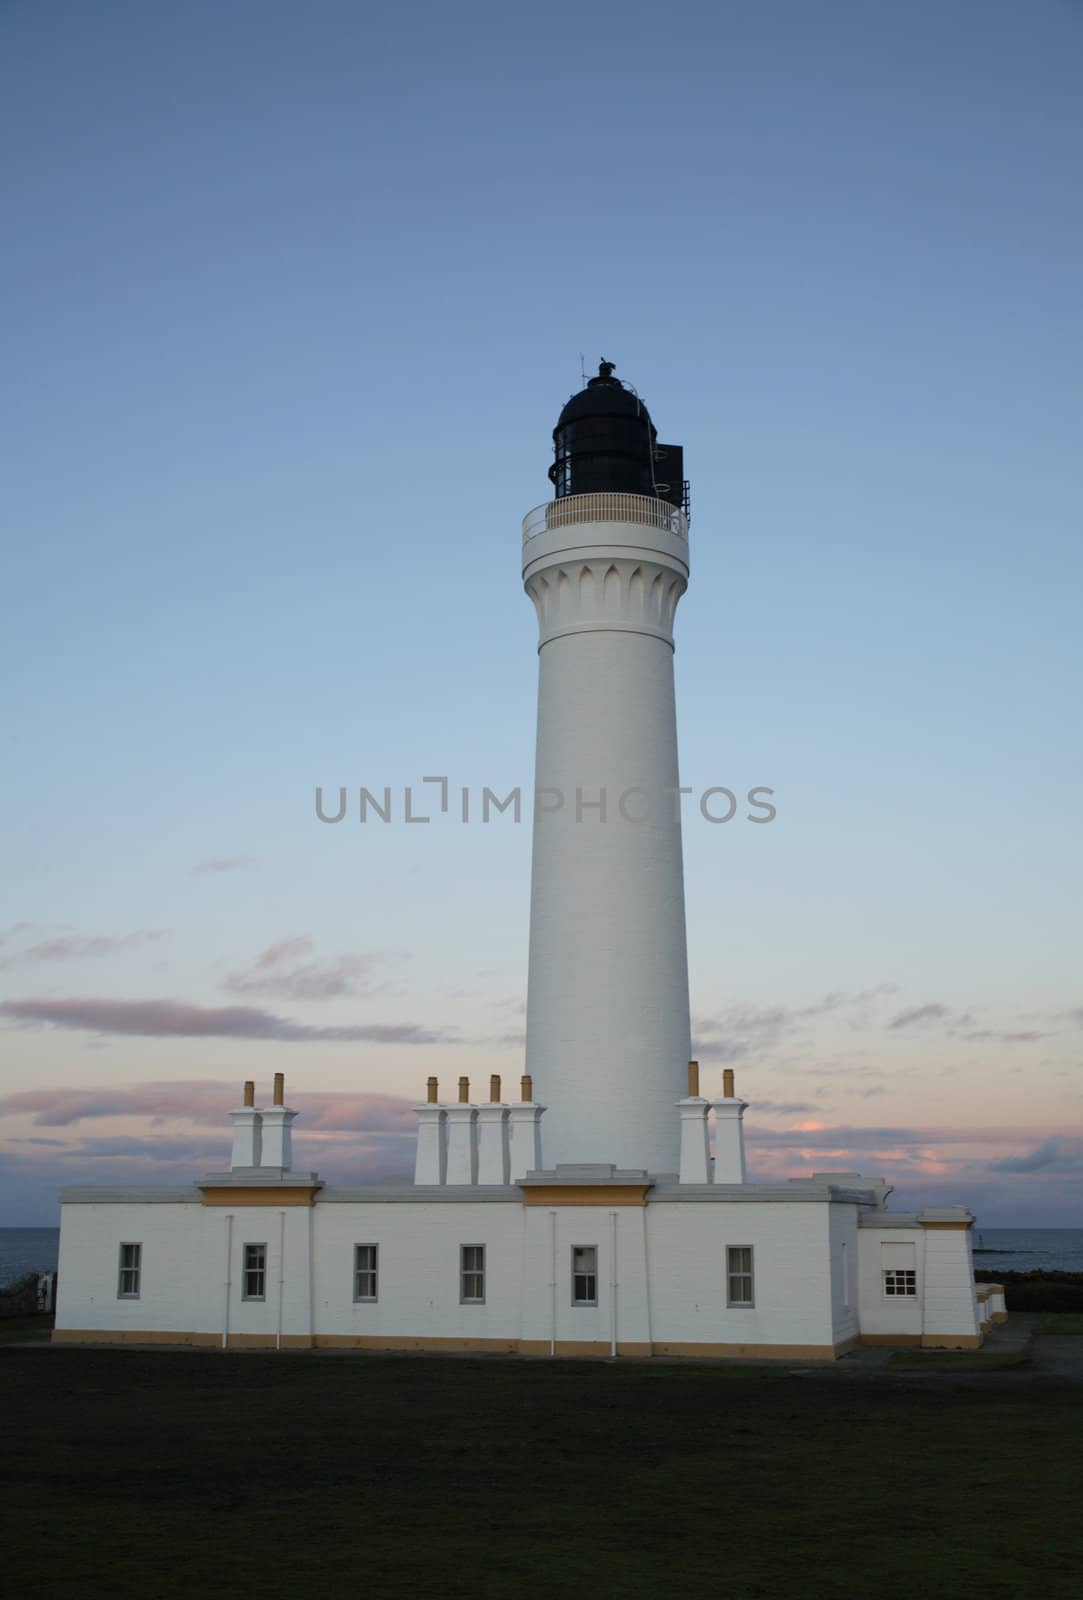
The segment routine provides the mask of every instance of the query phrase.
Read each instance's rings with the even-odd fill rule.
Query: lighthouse
[[[673,661],[673,618],[688,581],[688,502],[680,447],[661,445],[644,402],[606,363],[563,408],[554,431],[553,496],[523,519],[523,579],[537,612],[539,676],[526,1059],[516,1099],[493,1073],[485,1100],[468,1072],[449,1097],[432,1075],[418,1107],[414,1182],[333,1182],[294,1168],[283,1075],[275,1072],[270,1105],[247,1082],[228,1167],[176,1188],[75,1187],[63,1191],[55,1341],[229,1348],[519,1352],[530,1355],[833,1360],[860,1342],[973,1349],[1005,1311],[1002,1288],[974,1285],[967,1210],[887,1211],[888,1182],[834,1170],[772,1183],[749,1182],[734,1070],[723,1070],[720,1098],[702,1093],[698,1064],[691,1060]]]
[[[553,499],[528,513],[523,524],[523,582],[537,613],[539,669],[525,1070],[544,1106],[547,1163],[607,1163],[657,1174],[679,1171],[679,1132],[673,1106],[687,1091],[690,1028],[674,680],[674,618],[689,578],[688,503],[681,447],[661,445],[645,403],[606,363],[564,407],[554,430]]]

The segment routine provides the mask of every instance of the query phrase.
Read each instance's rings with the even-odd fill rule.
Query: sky
[[[0,626],[5,778],[0,791],[0,1226],[52,1223],[63,1184],[184,1183],[228,1156],[228,1115],[244,1079],[286,1071],[300,1164],[352,1183],[412,1170],[412,1110],[426,1078],[522,1071],[531,809],[476,820],[483,790],[532,789],[537,625],[519,584],[520,518],[550,496],[551,431],[562,404],[603,356],[645,397],[662,437],[681,441],[692,486],[691,586],[678,615],[676,657],[694,1034],[707,1088],[734,1066],[755,1178],[851,1168],[894,1182],[893,1207],[966,1203],[989,1225],[1079,1225],[1083,1192],[1079,627],[1083,302],[1083,5],[1077,0],[795,0],[393,5],[352,0],[0,0],[0,337],[3,347]],[[707,822],[695,797],[725,785],[742,800],[730,823]],[[359,788],[392,791],[392,821],[359,821]],[[317,819],[315,789],[348,791],[342,824]],[[744,795],[772,789],[774,821],[749,823]]]

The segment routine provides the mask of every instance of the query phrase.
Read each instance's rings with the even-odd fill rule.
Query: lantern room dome
[[[648,409],[636,393],[617,379],[613,362],[601,361],[597,375],[564,405],[553,433],[555,460],[548,473],[558,499],[571,495],[611,492],[629,493],[662,499],[681,509],[687,509],[687,488],[683,476],[683,452],[680,446],[660,446]]]

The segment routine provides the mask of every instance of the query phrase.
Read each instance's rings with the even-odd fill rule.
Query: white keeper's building
[[[859,1343],[973,1348],[1004,1314],[1003,1291],[973,1284],[969,1213],[960,1207],[905,1215],[886,1209],[887,1184],[846,1171],[770,1185],[746,1182],[742,1101],[727,1070],[718,1097],[704,1097],[691,1053],[673,666],[673,617],[688,580],[688,504],[681,447],[660,445],[645,405],[605,364],[563,410],[554,433],[553,498],[524,519],[523,579],[539,618],[540,656],[526,1058],[517,1098],[503,1099],[499,1077],[477,1104],[463,1076],[454,1100],[442,1103],[434,1078],[420,1107],[414,1183],[337,1188],[293,1167],[283,1076],[276,1073],[272,1105],[256,1106],[253,1083],[235,1112],[231,1168],[179,1189],[68,1189],[63,1194],[55,1340],[247,1347],[503,1351],[556,1355],[769,1357],[831,1360]]]

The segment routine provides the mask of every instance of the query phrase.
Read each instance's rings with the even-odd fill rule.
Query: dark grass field
[[[6,1594],[135,1597],[520,1597],[524,1600],[660,1600],[673,1596],[913,1600],[1075,1595],[1080,1592],[1083,1387],[1014,1373],[917,1379],[888,1372],[861,1378],[708,1365],[35,1349],[13,1343],[0,1350],[1,1569]]]

